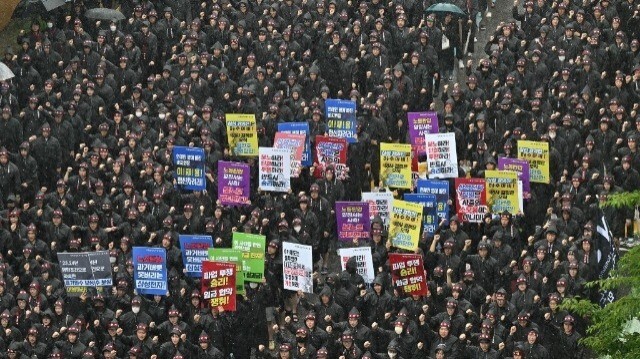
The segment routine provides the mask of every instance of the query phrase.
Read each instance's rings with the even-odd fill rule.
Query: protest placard
[[[231,155],[244,157],[257,156],[258,154],[258,141],[256,120],[254,114],[226,114],[227,138]]]
[[[356,132],[356,105],[355,101],[334,99],[327,99],[325,102],[325,113],[327,121],[328,133],[330,137],[342,138],[347,140],[347,142],[352,143],[356,142],[357,135]]]
[[[236,272],[236,266],[234,263],[210,261],[204,261],[202,264],[202,272],[201,289],[203,298],[208,307],[217,309],[221,306],[224,311],[236,311],[236,285],[235,281],[237,277]]]
[[[336,202],[335,207],[336,221],[337,219],[338,238],[343,241],[351,241],[354,239],[368,239],[370,229],[369,204],[364,202]]]
[[[492,213],[501,213],[499,212],[507,211],[513,214],[518,213],[519,209],[518,188],[518,173],[511,171],[485,170],[485,174],[487,201],[488,205]]]
[[[291,160],[291,177],[298,177],[302,168],[302,164],[301,164],[303,152],[305,144],[305,135],[301,134],[293,134],[277,132],[275,136],[273,148],[278,149],[285,149],[290,152]]]
[[[319,135],[317,135],[315,139],[315,155],[314,162],[318,164],[314,172],[314,176],[321,179],[324,175],[324,170],[329,166],[333,166],[335,171],[335,176],[340,177],[345,175],[348,145],[346,140],[342,138],[337,138]]]
[[[518,158],[525,160],[530,164],[529,174],[530,182],[537,183],[541,183],[550,184],[550,172],[549,165],[550,161],[549,144],[550,143],[538,141],[518,140],[517,145]]]
[[[382,182],[384,187],[412,189],[411,159],[411,145],[407,144],[385,143],[380,143],[380,179]]]
[[[278,132],[294,134],[301,134],[305,136],[305,145],[302,157],[302,166],[311,166],[313,162],[312,161],[311,148],[310,137],[309,124],[306,122],[289,122],[285,123],[278,123]]]
[[[264,275],[264,269],[265,249],[266,237],[262,235],[238,232],[237,231],[232,234],[232,248],[242,251],[243,271],[245,282],[249,282],[262,283]]]
[[[179,235],[180,249],[181,249],[183,261],[187,276],[199,278],[202,274],[202,262],[208,258],[208,249],[213,247],[213,241],[211,236],[207,235]]]
[[[423,217],[422,215],[423,231],[430,235],[434,235],[439,225],[439,217],[437,213],[437,208],[436,195],[428,194],[406,193],[404,195],[404,200],[408,202],[414,203],[418,203],[423,205]]]
[[[297,291],[301,290],[306,293],[313,293],[313,280],[312,276],[313,270],[312,247],[305,245],[297,244],[289,242],[282,242],[283,254],[283,271],[284,289],[288,290]]]
[[[393,201],[393,194],[390,192],[362,192],[361,197],[361,201],[369,203],[369,216],[372,221],[377,215],[382,219],[385,229],[389,229],[390,215],[391,209]]]
[[[504,157],[500,157],[498,160],[498,169],[501,170],[513,171],[518,173],[518,178],[522,183],[522,190],[524,195],[528,197],[528,195],[530,192],[530,169],[528,161],[521,159],[508,158]]]
[[[427,154],[428,176],[430,178],[454,178],[458,177],[458,166],[455,135],[452,131],[447,133],[433,134],[426,134],[425,139]]]
[[[422,256],[418,254],[406,254],[390,253],[389,257],[392,279],[394,287],[400,290],[407,295],[428,295],[428,290],[424,266]]]
[[[235,162],[218,161],[218,199],[220,200],[222,205],[250,205],[250,169],[248,164]]]
[[[90,288],[95,288],[112,285],[112,274],[109,254],[108,251],[97,251],[95,252],[65,253],[61,252],[57,252],[58,261],[66,290],[67,295],[76,297],[87,291]]]
[[[482,223],[485,214],[489,212],[487,207],[486,194],[486,186],[485,179],[477,178],[455,178],[456,202],[456,212],[459,220],[463,222],[478,223]]]
[[[235,278],[236,292],[238,294],[245,294],[244,285],[244,276],[243,269],[244,267],[242,259],[242,253],[239,249],[223,248],[210,248],[208,251],[208,257],[209,261],[234,263],[236,266],[236,280]]]
[[[288,192],[291,187],[290,183],[291,175],[291,158],[289,150],[260,147],[259,152],[259,189],[263,191],[284,192]]]
[[[167,295],[168,290],[167,283],[168,275],[167,277],[166,248],[146,247],[133,247],[132,253],[134,268],[134,287],[140,295],[159,295],[163,296]]]
[[[438,216],[442,219],[449,220],[449,201],[450,197],[449,188],[449,181],[445,180],[439,180],[419,179],[416,183],[417,190],[416,192],[420,194],[432,194],[436,196],[436,209]]]
[[[187,190],[193,190],[200,191],[206,189],[205,166],[205,158],[204,149],[195,147],[174,146],[172,153],[172,158],[175,169],[175,177],[177,186],[182,189]]]
[[[416,155],[423,155],[426,153],[425,134],[434,134],[439,133],[439,126],[437,114],[434,110],[427,112],[411,112],[407,113],[409,135],[412,147]]]
[[[340,261],[342,270],[346,270],[346,264],[350,258],[355,257],[357,268],[356,270],[358,274],[362,276],[365,282],[369,284],[372,283],[375,276],[374,272],[372,255],[371,253],[371,249],[367,247],[357,247],[353,248],[341,248],[337,250],[340,257]]]
[[[393,246],[401,249],[414,250],[417,248],[420,236],[420,226],[422,218],[423,208],[421,204],[412,203],[400,200],[394,200],[391,213],[389,237]]]

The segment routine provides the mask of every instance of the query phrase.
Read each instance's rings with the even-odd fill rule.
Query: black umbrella
[[[95,8],[85,11],[85,17],[96,20],[103,20],[120,21],[126,18],[120,11],[112,9],[106,8]]]

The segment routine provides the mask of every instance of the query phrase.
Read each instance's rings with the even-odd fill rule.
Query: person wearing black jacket
[[[218,349],[215,346],[211,345],[208,334],[203,330],[198,337],[198,345],[195,345],[189,341],[190,340],[185,341],[185,346],[189,349],[191,354],[195,356],[198,359],[224,359],[224,354]]]
[[[77,326],[71,326],[67,332],[67,336],[66,340],[60,340],[55,342],[54,346],[63,354],[65,358],[74,359],[80,359],[83,355],[87,347],[78,340],[78,336],[79,330]]]
[[[497,291],[499,283],[499,269],[497,261],[489,255],[489,242],[483,241],[478,244],[478,255],[468,255],[468,252],[471,246],[471,240],[466,240],[461,256],[462,261],[471,265],[471,267],[474,271],[476,280],[483,288],[488,293],[494,293]]]
[[[120,324],[120,328],[126,335],[130,335],[140,328],[138,328],[140,323],[145,324],[144,331],[146,334],[147,326],[152,322],[151,318],[148,314],[141,310],[142,301],[141,301],[140,297],[134,297],[131,301],[131,310],[123,314],[121,313],[124,311],[120,310],[116,311],[116,317]]]
[[[122,327],[117,330],[118,335],[123,343],[131,348],[129,352],[131,354],[132,350],[136,354],[138,358],[150,359],[152,354],[158,352],[158,346],[157,341],[153,341],[151,337],[147,333],[148,325],[141,323],[136,326],[136,330],[134,335],[126,336],[128,335],[122,335]]]
[[[31,327],[28,332],[27,338],[22,344],[21,349],[23,354],[30,358],[44,359],[47,355],[47,344],[38,341],[38,331],[35,327]]]

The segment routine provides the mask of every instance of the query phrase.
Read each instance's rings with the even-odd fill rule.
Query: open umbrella
[[[424,11],[427,13],[450,13],[456,15],[462,16],[466,16],[465,12],[463,11],[457,6],[451,3],[438,3],[431,6],[427,9]]]
[[[16,76],[14,74],[9,67],[2,62],[0,62],[0,81],[4,81],[12,78]]]
[[[126,18],[120,11],[114,9],[106,8],[95,8],[85,11],[85,17],[96,20],[105,20],[120,21]]]
[[[66,0],[40,0],[44,6],[47,11],[50,11],[54,9],[64,5],[66,2]]]

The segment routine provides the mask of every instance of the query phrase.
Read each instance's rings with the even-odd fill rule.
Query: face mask
[[[140,117],[142,116],[142,111],[136,111],[135,114],[135,116],[139,118]]]
[[[48,29],[49,28],[53,28],[53,23],[49,22],[47,24]]]
[[[255,289],[258,287],[258,283],[250,282],[252,283],[249,283],[250,288]]]
[[[396,326],[394,329],[395,333],[399,335],[403,332],[403,328],[400,326]]]
[[[187,115],[191,117],[192,115],[193,117],[194,112],[193,110],[189,110],[185,113],[187,113]]]
[[[115,32],[117,28],[115,25],[111,25],[113,26],[110,26],[110,30],[113,32]]]
[[[163,120],[164,118],[165,120],[166,114],[164,113],[159,113],[158,115],[159,119]]]
[[[392,359],[396,358],[397,354],[396,352],[388,352],[388,356]]]
[[[556,132],[549,132],[549,136],[551,139],[555,139],[556,137]]]
[[[298,337],[296,338],[298,343],[306,343],[307,339],[307,337]]]
[[[565,56],[560,56],[558,57],[561,62],[564,62],[566,58]]]
[[[138,314],[140,310],[140,307],[139,307],[135,306],[137,307],[132,307],[132,311],[134,314]]]
[[[110,257],[110,263],[113,264],[116,262],[117,258],[115,257]]]
[[[294,226],[294,230],[297,232],[300,232],[301,228],[301,226]]]

